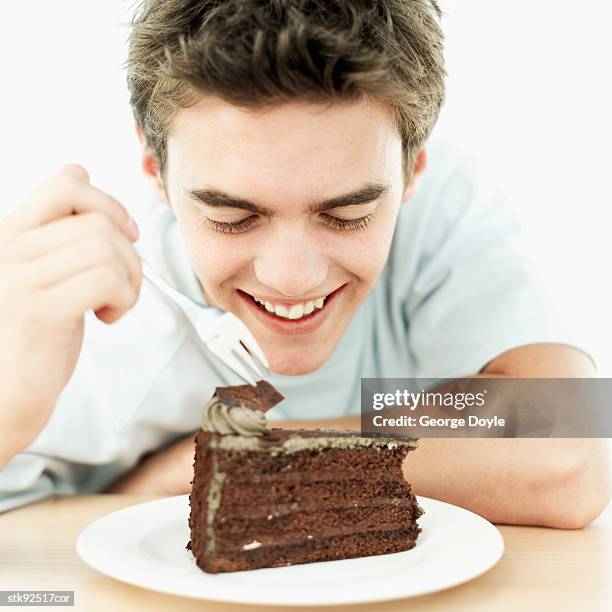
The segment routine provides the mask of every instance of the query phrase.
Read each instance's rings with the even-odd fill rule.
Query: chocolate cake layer
[[[321,481],[311,480],[315,476],[308,474],[309,483],[305,480],[301,482],[279,482],[271,483],[265,487],[258,484],[251,485],[241,484],[233,487],[230,482],[226,482],[223,491],[224,507],[239,505],[262,505],[269,504],[271,499],[278,503],[284,504],[291,503],[305,503],[314,498],[320,504],[328,501],[341,502],[367,502],[372,496],[381,497],[408,498],[404,483],[396,480],[370,480],[363,478],[352,480]]]
[[[363,476],[363,471],[375,468],[385,470],[396,466],[398,457],[403,458],[407,449],[397,447],[384,449],[384,454],[379,449],[365,446],[350,448],[305,448],[290,454],[282,454],[270,448],[257,451],[243,450],[240,454],[243,459],[243,466],[241,470],[230,475],[235,482],[243,481],[248,482],[255,478],[265,480],[267,476],[290,479],[293,475],[308,472],[326,475],[324,479],[333,479],[333,475],[346,474],[352,477]],[[219,454],[220,468],[224,467],[235,460],[231,449],[219,448],[227,452]],[[370,450],[370,453],[362,453],[364,449]]]
[[[210,572],[232,571],[397,552],[413,548],[419,531],[416,521],[422,512],[403,476],[401,465],[406,453],[415,447],[415,441],[384,438],[362,438],[351,432],[303,431],[275,430],[262,438],[212,434],[201,430],[196,437],[196,458],[190,517],[191,541],[189,545],[200,568]]]
[[[242,537],[244,533],[252,529],[256,531],[261,542],[274,544],[279,533],[304,533],[318,532],[323,529],[327,530],[327,535],[343,533],[336,530],[338,523],[341,521],[353,531],[370,531],[380,528],[384,525],[390,525],[396,527],[417,517],[401,508],[386,508],[382,512],[380,506],[365,507],[345,509],[328,508],[314,512],[298,512],[280,517],[275,516],[274,512],[269,513],[270,519],[265,517],[251,522],[241,517],[228,517],[217,524],[217,534],[229,538],[236,536]]]
[[[242,518],[250,523],[263,518],[267,520],[270,515],[277,517],[285,517],[289,515],[295,515],[297,512],[312,515],[313,511],[320,511],[320,504],[317,499],[309,502],[303,502],[299,504],[299,510],[296,510],[297,507],[295,503],[283,504],[272,504],[268,505],[263,509],[259,507],[250,505],[238,506],[231,506],[238,514],[238,518]],[[375,508],[377,512],[384,513],[389,506],[401,506],[402,499],[392,498],[373,498],[364,503],[348,502],[330,502],[326,505],[326,509],[341,512],[345,510],[357,509],[360,510],[366,505],[371,508]],[[232,517],[228,511],[227,518]]]
[[[313,538],[297,545],[260,547],[254,550],[217,553],[211,561],[208,568],[201,568],[213,573],[236,571],[270,567],[278,567],[303,563],[335,560],[394,553],[409,550],[415,546],[420,529],[414,528],[387,532],[373,531],[326,538]]]

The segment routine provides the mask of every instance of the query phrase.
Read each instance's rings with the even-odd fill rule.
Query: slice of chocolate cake
[[[188,545],[202,570],[213,573],[280,566],[398,552],[414,547],[420,530],[416,521],[422,512],[402,474],[402,462],[407,453],[416,447],[416,441],[377,437],[364,438],[353,432],[266,429],[264,411],[283,398],[269,385],[260,382],[257,389],[247,386],[218,389],[206,410],[201,431],[197,433],[190,520],[191,541]]]

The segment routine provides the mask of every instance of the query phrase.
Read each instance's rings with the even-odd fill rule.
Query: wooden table
[[[471,611],[567,611],[610,612],[612,608],[612,505],[590,527],[577,531],[565,531],[542,528],[500,526],[506,545],[504,556],[494,568],[475,580],[443,592],[421,597],[352,607],[361,611]],[[75,590],[75,608],[39,608],[43,610],[58,609],[114,612],[139,610],[180,612],[193,610],[227,612],[247,609],[262,610],[266,608],[207,602],[165,595],[134,587],[103,576],[84,564],[77,555],[74,544],[79,533],[90,522],[112,511],[155,498],[150,496],[93,495],[47,500],[0,516],[0,590]]]

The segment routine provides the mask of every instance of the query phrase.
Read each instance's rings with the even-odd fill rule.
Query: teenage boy
[[[425,0],[254,0],[147,0],[134,20],[127,67],[132,106],[142,147],[142,166],[161,204],[141,226],[140,253],[182,292],[236,314],[251,330],[272,365],[269,380],[288,398],[270,415],[292,426],[358,428],[360,377],[449,377],[480,374],[513,377],[588,377],[594,374],[589,357],[571,345],[514,241],[518,230],[513,218],[449,151],[427,142],[445,94],[442,43],[436,4]],[[107,490],[174,494],[188,491],[193,457],[193,432],[215,385],[241,382],[206,352],[176,307],[154,289],[141,285],[141,265],[133,246],[138,231],[120,204],[90,184],[83,167],[65,166],[0,225],[0,363],[3,379],[0,413],[0,509],[9,509],[54,493]],[[610,496],[606,441],[584,439],[423,439],[404,467],[416,493],[462,505],[494,521],[574,528],[587,524],[606,504]]]

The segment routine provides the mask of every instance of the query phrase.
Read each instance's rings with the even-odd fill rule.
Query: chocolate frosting
[[[247,384],[238,386],[216,387],[215,394],[221,402],[229,407],[239,406],[241,405],[254,410],[258,410],[265,412],[284,399],[284,396],[279,392],[267,381],[259,380],[256,387]]]

